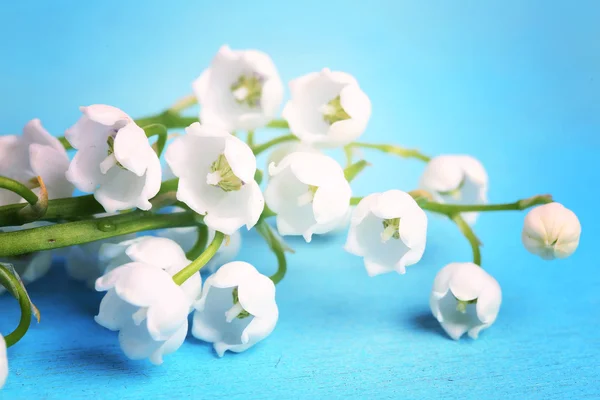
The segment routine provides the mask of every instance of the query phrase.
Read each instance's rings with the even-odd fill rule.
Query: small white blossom
[[[256,159],[251,149],[239,139],[219,128],[194,123],[185,129],[187,134],[176,139],[167,149],[166,160],[174,174],[179,178],[177,198],[199,214],[205,215],[204,222],[211,229],[231,235],[245,224],[249,230],[256,224],[264,207],[264,199],[260,188],[254,179],[256,168]]]
[[[306,241],[310,242],[313,234],[319,234],[329,232],[339,225],[347,213],[352,193],[341,166],[334,159],[319,153],[295,152],[285,157],[278,165],[273,164],[269,166],[270,181],[265,191],[265,199],[270,209],[277,213],[276,221],[278,230],[281,235],[302,235]]]
[[[371,103],[368,97],[360,88],[355,78],[345,72],[331,71],[326,68],[321,71],[308,74],[293,80],[289,83],[291,94],[291,100],[285,105],[282,115],[288,122],[291,132],[299,138],[302,142],[319,147],[341,147],[355,140],[362,135],[366,128],[371,115]]]
[[[126,257],[133,261],[112,269],[111,264],[107,268],[108,272],[96,281],[96,291],[108,291],[101,302],[99,313],[95,318],[99,324],[111,330],[119,330],[119,342],[126,356],[132,359],[140,359],[149,358],[152,363],[161,365],[163,356],[177,350],[185,339],[188,326],[187,317],[193,302],[200,295],[201,281],[199,273],[195,274],[179,287],[172,279],[173,275],[189,264],[182,249],[175,243],[167,238],[140,237],[120,245],[104,245],[104,256],[112,255],[115,259],[122,260]]]
[[[487,204],[488,177],[486,172],[481,163],[473,157],[465,155],[444,155],[433,158],[427,165],[421,178],[420,185],[421,188],[430,192],[435,200],[442,203],[453,204]],[[473,225],[477,218],[478,212],[468,212],[461,214],[467,223]]]
[[[6,342],[3,336],[0,333],[0,390],[4,385],[8,375],[8,368],[7,349]]]
[[[236,231],[225,239],[216,253],[202,269],[202,271],[207,271],[213,274],[218,268],[227,263],[234,260],[241,248],[241,244],[242,240],[240,232]],[[183,227],[181,228],[174,228],[161,230],[157,234],[162,237],[168,238],[179,244],[186,253],[193,248],[198,239],[198,229],[195,227]],[[208,228],[208,233],[207,244],[211,243],[215,235],[215,231]]]
[[[15,270],[25,285],[27,285],[36,281],[47,274],[52,264],[52,251],[41,251],[13,257],[0,258],[0,262],[12,264]],[[18,226],[4,227],[0,228],[0,232],[11,232],[26,229],[30,229],[42,226],[50,225],[50,223],[40,221]],[[3,294],[7,290],[2,286],[0,284],[0,294]]]
[[[67,179],[83,192],[93,193],[97,201],[110,213],[135,207],[145,210],[152,208],[149,200],[158,193],[161,183],[161,168],[159,159],[153,150],[143,130],[129,116],[119,109],[106,105],[92,105],[80,108],[83,115],[78,122],[65,132],[65,137],[77,151],[66,173]]]
[[[434,316],[452,339],[457,340],[466,332],[472,339],[477,339],[480,331],[491,326],[496,319],[502,301],[501,288],[495,279],[480,267],[473,263],[467,263],[451,263],[440,270],[436,276],[430,298],[430,307]]]
[[[528,251],[539,256],[543,259],[550,260],[557,258],[565,258],[571,255],[578,248],[581,232],[581,225],[575,213],[565,207],[559,203],[554,202],[548,204],[542,205],[529,211],[525,218],[522,234],[522,240],[525,247]]]
[[[297,152],[312,153],[318,153],[321,151],[316,148],[305,143],[298,141],[292,141],[283,143],[274,148],[272,152],[270,153],[268,158],[267,167],[272,164],[279,164],[284,158],[290,154]]]
[[[221,47],[210,65],[192,85],[200,107],[200,119],[204,124],[218,126],[228,131],[241,130],[254,130],[264,126],[274,118],[281,104],[283,97],[284,88],[276,68],[268,54],[254,50],[232,50],[226,45]]]
[[[217,272],[206,279],[200,300],[195,303],[195,311],[192,333],[198,339],[212,343],[215,350],[220,357],[228,350],[235,352],[241,352],[246,350],[269,335],[275,327],[278,317],[278,308],[275,301],[275,286],[269,278],[261,274],[250,264],[243,262],[232,262],[222,266]]]
[[[0,136],[0,175],[16,180],[24,184],[37,193],[38,189],[37,176],[41,176],[45,184],[49,199],[71,197],[74,187],[65,177],[65,173],[69,165],[69,159],[65,150],[59,141],[44,129],[39,119],[33,119],[26,124],[21,136],[12,135]],[[19,195],[5,189],[0,189],[0,206],[23,201]]]
[[[362,199],[354,210],[345,249],[350,253],[364,258],[364,264],[369,275],[373,276],[393,271],[403,274],[406,272],[405,267],[414,264],[420,260],[424,252],[426,243],[427,217],[425,213],[408,193],[397,190],[391,190],[386,192],[372,194]]]

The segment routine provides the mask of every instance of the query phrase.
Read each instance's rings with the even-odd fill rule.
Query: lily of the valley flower
[[[264,207],[264,199],[261,191],[254,178],[256,170],[256,158],[247,144],[223,130],[218,128],[195,123],[186,128],[187,134],[176,139],[167,149],[166,160],[174,174],[180,178],[176,197],[198,213],[205,216],[204,223],[211,229],[231,235],[245,224],[249,229],[255,225]]]
[[[408,193],[397,190],[391,190],[386,192],[371,194],[360,201],[353,213],[349,232],[345,248],[349,253],[363,257],[368,274],[372,276],[393,271],[404,274],[406,266],[414,264],[420,260],[424,252],[426,243],[427,217],[425,213]]]
[[[428,164],[421,178],[420,187],[430,192],[436,201],[443,203],[454,204],[487,204],[488,177],[486,172],[481,163],[473,157],[465,155],[444,155],[433,158]],[[476,212],[461,213],[465,221],[471,225],[475,223],[478,213]]]
[[[243,262],[232,262],[222,266],[217,272],[206,279],[200,300],[195,303],[195,311],[192,333],[196,338],[212,343],[215,350],[220,357],[228,350],[235,352],[241,352],[246,350],[269,335],[275,327],[278,317],[278,308],[275,301],[275,286],[269,278],[261,274],[250,264]]]
[[[108,291],[101,302],[99,313],[95,318],[99,324],[111,330],[119,330],[119,342],[126,356],[132,359],[140,359],[149,358],[153,364],[162,364],[163,356],[177,350],[185,339],[188,327],[187,316],[195,299],[200,296],[201,278],[197,272],[180,287],[174,283],[171,277],[189,263],[182,249],[174,242],[165,238],[143,237],[127,242],[118,248],[114,245],[103,251],[111,253],[117,260],[122,260],[126,257],[133,261],[115,268],[109,265],[107,273],[96,281],[96,291]],[[125,254],[121,251],[126,245]]]
[[[6,343],[4,338],[0,333],[0,388],[4,387],[8,374],[8,367],[7,350]]]
[[[575,213],[565,207],[559,203],[554,202],[548,204],[542,205],[529,211],[525,218],[522,234],[522,240],[524,245],[528,251],[539,256],[543,259],[550,260],[557,258],[565,258],[571,255],[578,247],[581,233],[581,225]]]
[[[298,141],[292,141],[283,143],[274,148],[272,152],[270,153],[268,158],[267,167],[272,164],[278,165],[284,158],[290,154],[297,152],[312,153],[318,153],[321,151],[316,148],[312,146],[302,142]]]
[[[293,80],[289,84],[291,95],[291,99],[284,108],[282,115],[287,121],[293,134],[297,136],[301,141],[311,145],[322,147],[341,147],[357,139],[366,129],[371,113],[371,104],[369,98],[360,88],[355,78],[345,72],[331,71],[326,68],[321,71],[308,74]]]
[[[38,187],[37,176],[41,176],[45,184],[49,199],[63,198],[70,197],[73,191],[73,185],[64,177],[69,165],[69,160],[66,152],[59,140],[49,134],[43,127],[39,119],[33,119],[26,124],[21,136],[12,135],[0,136],[0,175],[14,179],[28,186],[36,192]],[[4,189],[0,189],[0,206],[15,203],[22,201],[19,195]]]
[[[66,178],[82,191],[89,193],[94,192],[94,197],[110,213],[135,207],[145,210],[152,208],[149,200],[157,194],[161,183],[161,172],[160,161],[150,145],[143,129],[136,125],[129,116],[119,109],[106,105],[93,105],[81,108],[83,115],[78,122],[65,132],[65,137],[77,151],[66,173]]]
[[[264,126],[274,118],[281,104],[283,97],[284,88],[276,68],[268,54],[254,50],[232,50],[226,45],[221,47],[210,65],[192,85],[200,107],[200,119],[205,124],[218,126],[229,131],[240,130],[254,130]]]
[[[201,269],[210,273],[215,272],[218,268],[227,263],[234,260],[240,251],[242,238],[240,232],[236,231],[225,240],[224,240],[219,249],[206,265]],[[180,245],[182,249],[186,252],[192,249],[198,238],[198,229],[195,227],[184,227],[167,229],[158,232],[159,236],[171,239]],[[215,235],[215,231],[208,228],[208,234],[207,243],[211,243]]]
[[[451,263],[443,268],[436,276],[430,298],[431,311],[443,328],[452,339],[457,340],[466,332],[473,340],[478,337],[480,331],[489,327],[496,319],[502,301],[501,288],[495,279],[479,266],[473,263]]]
[[[19,256],[3,258],[0,258],[0,262],[12,264],[24,284],[26,285],[36,281],[46,275],[50,269],[52,262],[52,251],[40,251]],[[0,228],[0,232],[11,232],[26,229],[30,229],[51,224],[47,222],[39,222],[39,221],[16,227],[4,227]],[[0,294],[3,294],[7,290],[2,286],[0,284]]]
[[[281,235],[302,235],[306,241],[310,242],[313,234],[319,234],[329,232],[341,223],[348,210],[351,196],[351,188],[344,175],[343,169],[336,161],[329,157],[319,153],[296,152],[286,156],[278,165],[272,164],[269,167],[270,180],[265,193],[266,204],[277,214],[277,229]]]

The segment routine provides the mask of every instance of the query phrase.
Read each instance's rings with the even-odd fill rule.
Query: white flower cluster
[[[194,122],[166,148],[165,160],[178,182],[176,197],[178,204],[199,214],[208,229],[209,243],[218,234],[227,237],[205,269],[213,273],[203,283],[198,271],[180,285],[172,278],[192,263],[185,254],[194,248],[199,236],[198,227],[174,228],[158,232],[158,237],[128,235],[71,248],[65,254],[68,274],[105,293],[95,320],[108,329],[119,332],[119,344],[130,359],[148,359],[155,364],[162,364],[163,356],[179,349],[188,333],[188,315],[193,312],[192,336],[211,343],[220,357],[227,351],[242,352],[271,334],[279,318],[274,282],[246,262],[234,261],[241,246],[240,228],[254,228],[265,211],[275,215],[278,234],[302,236],[309,243],[313,235],[329,233],[350,222],[345,251],[362,258],[368,275],[373,276],[395,271],[400,274],[421,260],[426,247],[428,217],[410,193],[394,190],[367,195],[351,207],[352,190],[342,166],[323,151],[348,145],[363,134],[371,116],[371,102],[354,77],[346,73],[324,69],[292,80],[289,84],[291,95],[281,114],[298,140],[275,149],[269,156],[268,181],[263,193],[256,178],[260,173],[252,146],[235,136],[237,130],[253,131],[268,125],[281,108],[285,89],[273,62],[267,54],[253,50],[235,51],[224,45],[208,67],[193,84],[202,123]],[[37,176],[42,176],[50,199],[72,196],[74,188],[93,195],[108,214],[134,209],[151,210],[152,200],[159,192],[163,175],[159,157],[142,128],[122,110],[104,104],[81,107],[82,116],[64,135],[76,152],[71,162],[60,142],[45,131],[38,119],[28,122],[22,136],[0,136],[0,175],[15,179],[36,191]],[[495,321],[502,300],[499,282],[474,263],[449,263],[435,278],[430,299],[431,312],[454,340],[466,333],[473,338]],[[488,175],[480,162],[468,155],[443,155],[429,160],[419,185],[438,205],[481,206],[487,205]],[[545,259],[564,258],[576,251],[582,227],[574,213],[556,202],[534,208],[526,216],[521,238],[527,250]],[[50,268],[51,256],[48,251],[30,254],[13,261],[26,284],[37,279]],[[21,201],[17,194],[0,188],[0,206]],[[7,374],[4,340],[0,344],[0,387]],[[476,222],[477,211],[469,210],[460,214],[469,226]]]

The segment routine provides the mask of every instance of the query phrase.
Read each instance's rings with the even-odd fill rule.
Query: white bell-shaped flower
[[[424,252],[426,243],[427,217],[425,213],[408,193],[397,190],[391,190],[386,192],[372,194],[362,199],[356,207],[351,218],[351,223],[345,249],[350,253],[364,258],[364,264],[369,275],[373,276],[393,271],[403,274],[406,272],[405,267],[414,264],[420,260]]]
[[[210,65],[192,85],[200,107],[200,119],[204,124],[218,126],[228,131],[241,130],[253,130],[263,127],[275,117],[283,99],[284,87],[276,68],[268,54],[254,50],[232,50],[226,45],[221,47]]]
[[[234,260],[241,248],[242,239],[239,231],[236,231],[225,239],[215,254],[210,260],[201,270],[211,273],[215,272],[218,268],[227,263]],[[198,229],[195,227],[183,227],[181,228],[174,228],[161,230],[157,234],[162,237],[168,238],[179,244],[186,253],[193,248],[198,239]],[[209,228],[208,233],[207,243],[211,243],[215,235],[215,231]]]
[[[96,279],[105,273],[107,264],[112,261],[101,256],[101,249],[106,245],[116,245],[135,238],[136,234],[131,234],[107,239],[101,240],[67,248],[64,253],[65,261],[65,268],[67,273],[72,279],[85,282],[88,287],[94,288]],[[129,259],[124,259],[117,266],[132,261]]]
[[[525,247],[528,251],[539,256],[543,259],[550,260],[557,258],[565,258],[571,255],[578,248],[581,232],[581,225],[575,213],[565,207],[559,203],[555,202],[539,206],[529,211],[525,218],[522,234],[522,240]]]
[[[194,315],[192,334],[198,339],[212,343],[215,350],[220,357],[228,350],[235,352],[241,352],[246,350],[269,335],[275,327],[278,317],[278,308],[275,301],[275,286],[269,278],[261,274],[250,264],[238,261],[223,265],[217,272],[206,279],[200,300],[195,303],[196,311]]]
[[[333,71],[326,68],[321,71],[308,74],[293,80],[289,83],[291,98],[285,106],[282,115],[289,125],[291,132],[299,138],[302,142],[319,147],[342,147],[356,140],[365,130],[371,115],[371,103],[368,97],[360,88],[355,78],[345,72]]]
[[[49,134],[43,127],[39,119],[33,119],[26,124],[21,136],[12,135],[0,136],[0,175],[16,180],[24,184],[37,193],[38,187],[37,176],[41,176],[45,184],[49,199],[64,198],[71,196],[74,188],[72,184],[66,179],[65,174],[69,165],[69,159],[65,150],[58,139]],[[5,189],[0,189],[0,206],[24,201],[19,195]]]
[[[502,300],[501,290],[497,281],[483,269],[474,263],[451,263],[440,270],[435,278],[430,299],[431,312],[452,339],[457,340],[465,333],[476,340],[480,331],[489,327],[496,319]]]
[[[268,157],[267,167],[272,164],[279,164],[284,158],[290,154],[297,152],[312,153],[320,153],[320,150],[312,146],[302,142],[298,141],[289,141],[281,144],[274,148],[270,153]]]
[[[24,284],[27,285],[36,281],[46,275],[50,269],[52,262],[52,251],[41,251],[13,257],[0,258],[0,262],[12,264]],[[48,222],[42,221],[38,221],[20,226],[0,227],[0,232],[10,232],[27,229],[30,229],[51,224]],[[7,290],[2,286],[0,284],[0,294],[3,294]]]
[[[313,234],[322,234],[330,231],[340,224],[350,207],[351,188],[344,175],[344,171],[334,159],[319,153],[296,152],[286,156],[278,165],[272,164],[269,167],[270,180],[265,191],[265,199],[270,209],[277,213],[276,221],[278,232],[282,235],[302,235],[306,241],[310,242]]]
[[[8,368],[7,349],[6,342],[3,336],[0,333],[0,390],[4,385],[8,375]]]
[[[420,187],[425,190],[431,193],[436,202],[451,204],[462,204],[477,205],[487,203],[488,179],[487,173],[480,162],[471,156],[463,155],[444,155],[433,158],[427,165],[420,181]],[[477,218],[478,212],[467,212],[461,214],[468,224],[473,225]]]
[[[158,193],[161,183],[161,168],[159,159],[150,144],[143,129],[136,125],[130,117],[118,108],[106,105],[93,105],[80,108],[83,115],[78,122],[65,132],[65,137],[77,151],[66,173],[67,179],[83,192],[93,193],[97,201],[110,213],[135,207],[145,210],[152,208],[149,200]]]
[[[129,259],[134,261],[114,268],[110,263],[107,267],[108,272],[96,281],[96,291],[108,291],[101,302],[99,314],[95,318],[99,324],[111,330],[118,330],[120,345],[126,356],[132,359],[140,359],[149,358],[152,363],[161,365],[163,356],[177,350],[185,339],[188,327],[187,316],[191,310],[192,302],[200,296],[201,280],[199,273],[194,274],[181,286],[176,285],[171,277],[189,263],[182,249],[174,242],[166,238],[142,237],[117,245],[105,244],[101,250],[102,256],[108,258],[112,255],[114,260],[122,260]]]
[[[186,128],[186,135],[178,138],[167,148],[166,159],[173,173],[179,178],[177,198],[199,214],[204,215],[204,223],[211,229],[230,235],[244,225],[249,229],[255,225],[264,207],[264,199],[259,186],[254,179],[256,168],[256,159],[251,149],[241,140],[218,128],[195,123]]]

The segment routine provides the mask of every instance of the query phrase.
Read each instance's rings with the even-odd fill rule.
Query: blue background
[[[483,242],[483,264],[503,287],[504,302],[497,322],[477,340],[452,341],[445,336],[428,310],[428,297],[435,273],[448,262],[470,260],[469,246],[450,222],[431,217],[426,255],[403,276],[389,274],[369,279],[359,259],[343,252],[344,235],[317,238],[309,245],[295,239],[289,241],[298,252],[290,258],[289,274],[276,290],[281,316],[276,330],[268,339],[247,352],[218,359],[210,346],[191,338],[160,367],[125,359],[118,347],[116,336],[93,322],[101,296],[66,278],[59,262],[45,280],[30,285],[30,294],[41,310],[42,319],[17,346],[9,349],[10,375],[0,398],[254,398],[460,398],[464,399],[593,398],[600,397],[600,281],[596,247],[599,239],[597,210],[600,109],[600,3],[593,1],[301,1],[294,2],[190,1],[106,1],[98,2],[68,1],[7,1],[0,4],[0,132],[17,134],[28,120],[37,116],[52,133],[59,135],[79,117],[78,106],[98,103],[116,105],[135,117],[158,112],[189,91],[191,82],[206,67],[221,44],[267,51],[277,64],[284,81],[326,66],[353,73],[373,102],[373,115],[364,141],[391,142],[421,149],[427,154],[468,153],[482,160],[490,176],[490,200],[501,202],[548,192],[578,214],[584,228],[579,250],[570,259],[546,263],[527,253],[519,241],[524,213],[487,214],[480,218],[475,229]],[[374,164],[353,183],[355,195],[396,188],[414,189],[423,164],[365,151],[365,157]],[[244,236],[245,245],[240,257],[271,273],[276,262],[254,231]],[[2,297],[0,327],[5,335],[19,319],[15,300]],[[264,131],[257,140],[264,140],[276,133]]]

